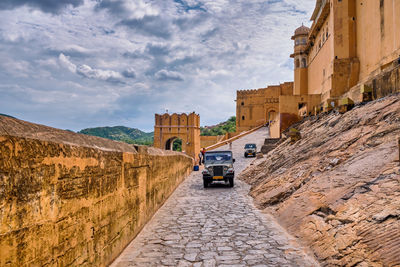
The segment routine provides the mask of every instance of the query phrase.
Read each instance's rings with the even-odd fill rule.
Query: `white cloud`
[[[71,72],[76,74],[77,66],[70,61],[68,57],[61,53],[59,56],[59,61],[61,66],[69,70]]]
[[[76,73],[88,78],[103,80],[103,81],[112,80],[118,81],[123,78],[121,74],[117,72],[109,70],[106,70],[94,69],[87,65],[81,65],[77,67],[76,72]]]
[[[155,78],[160,81],[169,81],[167,80],[176,81],[182,81],[184,80],[183,75],[177,72],[171,71],[169,71],[164,69],[159,71],[155,74]]]
[[[123,76],[118,72],[110,70],[93,69],[93,68],[85,64],[81,65],[76,65],[71,62],[68,57],[63,54],[60,54],[59,57],[60,64],[65,68],[69,70],[69,71],[90,79],[96,79],[105,81],[118,82],[122,82]]]

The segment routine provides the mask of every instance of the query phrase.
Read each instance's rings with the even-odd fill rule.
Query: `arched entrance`
[[[277,112],[273,109],[272,109],[268,111],[267,112],[266,117],[268,122],[270,123],[276,121],[277,116]]]
[[[185,152],[185,148],[184,150],[183,147],[184,143],[183,143],[182,139],[181,139],[177,137],[173,137],[169,139],[168,139],[165,144],[165,150],[169,150],[181,152]]]
[[[188,115],[186,114],[175,114],[162,114],[164,115],[155,114],[154,141],[154,147],[169,150],[173,150],[175,145],[176,152],[180,150],[193,158],[197,158],[197,155],[200,151],[200,118],[198,114],[192,113]]]

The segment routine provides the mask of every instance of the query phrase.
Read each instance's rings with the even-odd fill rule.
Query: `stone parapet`
[[[180,183],[192,171],[193,160],[185,154],[144,147],[136,147],[104,139],[88,137],[48,127],[25,122],[0,116],[0,196],[0,266],[107,266],[139,232],[146,223]]]

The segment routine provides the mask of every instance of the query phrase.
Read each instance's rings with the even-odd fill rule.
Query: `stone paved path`
[[[243,182],[235,179],[235,187],[231,188],[222,184],[213,185],[205,190],[203,186],[201,172],[193,172],[178,188],[140,233],[111,266],[193,266],[197,267],[218,266],[319,266],[315,260],[304,253],[302,249],[298,246],[295,239],[291,237],[270,217],[262,213],[254,207],[251,197],[248,196],[249,186]],[[266,135],[266,128],[262,129],[234,142],[232,149],[236,158],[235,169],[236,175],[254,160],[250,158],[243,158],[243,148],[245,143],[254,142],[261,146]],[[223,147],[219,149],[228,149]]]

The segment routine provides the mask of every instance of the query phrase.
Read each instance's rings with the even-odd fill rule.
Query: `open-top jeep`
[[[245,152],[244,153],[244,157],[252,156],[255,157],[256,155],[256,151],[257,149],[256,144],[252,144],[248,143],[250,144],[246,144],[244,148]]]
[[[207,188],[209,184],[215,181],[222,181],[229,182],[229,186],[232,187],[234,186],[234,171],[233,164],[235,161],[231,151],[212,151],[208,152],[205,152],[204,159],[204,165],[205,167],[202,173],[203,175],[204,188]]]

